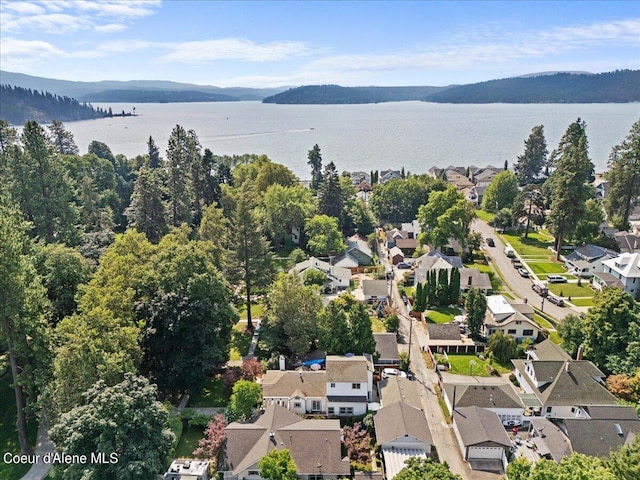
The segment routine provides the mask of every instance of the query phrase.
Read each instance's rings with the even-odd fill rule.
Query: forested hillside
[[[454,87],[444,91],[431,94],[425,98],[425,101],[443,103],[623,103],[640,101],[640,70],[623,70],[608,73],[594,74],[579,74],[561,73],[523,78],[510,78]]]
[[[106,117],[112,114],[100,108],[95,108],[88,104],[79,102],[75,99],[64,96],[55,95],[48,92],[41,92],[3,84],[0,88],[0,119],[4,120],[11,124],[22,124],[30,120],[46,123],[54,120],[67,121],[74,121]]]
[[[443,90],[450,87],[432,87],[428,86],[408,87],[344,87],[336,85],[314,85],[293,88],[264,99],[262,103],[291,104],[355,104],[400,101],[421,100],[427,95]]]
[[[96,102],[141,103],[160,103],[183,102],[217,102],[238,101],[238,98],[228,95],[204,92],[200,91],[144,90],[133,89],[129,90],[109,90],[85,95],[78,98],[82,100]]]

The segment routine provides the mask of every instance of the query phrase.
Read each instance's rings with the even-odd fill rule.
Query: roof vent
[[[622,428],[620,424],[616,423],[617,424],[614,424],[616,431],[619,436],[623,436],[623,432]]]

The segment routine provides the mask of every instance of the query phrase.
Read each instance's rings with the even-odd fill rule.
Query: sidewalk
[[[39,426],[38,431],[35,452],[38,456],[38,462],[32,465],[31,469],[23,476],[21,480],[43,480],[48,474],[52,467],[52,465],[43,463],[41,460],[44,454],[53,452],[53,444],[49,438],[47,428],[43,426]]]

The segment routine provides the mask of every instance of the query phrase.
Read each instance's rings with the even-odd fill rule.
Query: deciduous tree
[[[353,427],[347,426],[343,427],[344,444],[347,451],[347,454],[351,462],[361,465],[368,465],[371,460],[371,452],[373,441],[366,429],[361,422],[356,422]]]
[[[309,190],[299,185],[288,186],[286,187],[279,184],[275,184],[268,187],[264,194],[261,211],[264,222],[265,228],[269,233],[273,241],[274,248],[278,251],[287,232],[294,227],[302,228],[305,224],[305,220],[311,216],[316,210],[317,206],[316,201]]]
[[[499,173],[491,182],[487,187],[484,194],[482,202],[483,209],[487,211],[494,212],[504,208],[512,208],[515,199],[518,192],[518,180],[515,174],[507,170]]]
[[[254,381],[238,380],[233,387],[232,394],[229,402],[228,409],[231,417],[235,420],[245,420],[251,417],[254,409],[262,400],[262,390],[260,385]]]
[[[193,451],[194,457],[209,459],[215,462],[217,458],[226,437],[225,429],[227,425],[224,415],[220,414],[216,414],[210,419],[204,432],[204,438],[199,440],[198,448]]]
[[[497,360],[500,363],[504,365],[508,364],[511,359],[516,357],[517,348],[517,344],[514,338],[501,332],[497,332],[489,336],[488,343],[488,349]]]
[[[289,450],[285,448],[281,449],[273,449],[258,462],[260,477],[269,480],[298,480],[297,469]]]
[[[451,472],[447,463],[436,463],[430,458],[425,459],[413,457],[405,461],[407,466],[400,470],[394,478],[394,480],[415,480],[419,479],[424,480],[463,480],[460,476]]]
[[[305,222],[305,230],[308,237],[307,245],[310,251],[316,256],[339,255],[343,253],[346,249],[346,245],[338,226],[338,221],[335,217],[331,217],[326,215],[316,215]]]

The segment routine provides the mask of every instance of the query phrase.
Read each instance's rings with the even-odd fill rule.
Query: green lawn
[[[449,323],[453,321],[454,317],[461,314],[460,310],[456,308],[444,307],[438,307],[433,310],[429,310],[426,316],[428,321],[432,323],[441,324]]]
[[[470,371],[473,376],[488,377],[490,376],[485,366],[489,365],[489,360],[482,360],[475,355],[467,355],[453,354],[448,356],[451,367],[450,373],[464,375],[470,375]],[[513,367],[500,365],[495,359],[491,365],[492,367],[501,373],[507,373],[514,369]],[[475,365],[471,368],[471,361],[475,361]]]
[[[229,397],[222,380],[221,376],[217,376],[211,378],[206,381],[200,393],[189,398],[188,407],[221,407],[227,405]]]
[[[595,295],[594,291],[587,287],[583,286],[579,286],[573,283],[554,283],[547,285],[551,292],[558,296],[567,297],[592,297]]]
[[[177,458],[191,458],[193,457],[192,453],[198,446],[200,439],[204,437],[204,427],[199,427],[185,426],[178,444],[176,448],[174,456]]]
[[[554,328],[552,324],[547,320],[541,316],[537,314],[533,314],[533,320],[540,326],[545,329],[549,330]]]
[[[593,298],[572,298],[571,303],[572,303],[576,306],[587,307],[593,306],[594,305]]]
[[[526,256],[539,256],[542,258],[549,258],[554,254],[548,250],[548,247],[553,245],[553,240],[549,241],[549,238],[537,232],[530,232],[528,238],[525,238],[513,233],[508,233],[502,234],[503,239],[511,244],[518,254]]]
[[[251,344],[252,334],[246,331],[246,323],[239,323],[235,324],[231,333],[230,352],[230,360],[234,361],[241,360],[243,356],[247,355]]]
[[[263,304],[256,304],[252,303],[251,307],[251,311],[252,319],[259,318],[264,315],[264,308]],[[247,315],[246,304],[244,303],[238,306],[238,310],[239,316],[241,320],[247,320]]]
[[[386,328],[382,319],[380,319],[374,316],[370,316],[371,321],[372,331],[375,333],[386,333]]]
[[[554,330],[549,332],[549,339],[554,343],[558,345],[562,344],[562,340],[557,331]]]
[[[16,454],[20,453],[17,431],[15,427],[16,415],[16,411],[14,391],[11,385],[11,371],[7,371],[0,379],[0,453],[4,453],[8,452]],[[26,464],[7,464],[4,462],[0,462],[0,478],[4,480],[15,480],[19,479],[30,469],[30,465]],[[35,445],[37,433],[37,425],[35,421],[28,421],[28,440],[31,445]],[[0,370],[4,371],[4,363],[0,362],[1,365]]]
[[[496,273],[490,264],[478,263],[468,263],[463,265],[467,268],[474,268],[480,271],[480,272],[488,274],[490,278],[492,288],[495,292],[499,291],[501,285],[501,281],[496,274]]]
[[[484,210],[476,210],[476,216],[480,219],[486,222],[490,222],[494,219],[495,215],[494,213],[488,212]]]
[[[557,274],[566,273],[566,269],[565,269],[563,264],[550,262],[527,262],[527,264],[532,271],[538,275],[543,274]]]

